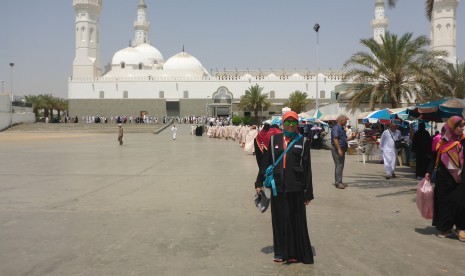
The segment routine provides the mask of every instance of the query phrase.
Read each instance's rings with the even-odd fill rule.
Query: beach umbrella
[[[435,101],[428,102],[414,107],[408,108],[409,117],[420,119],[427,121],[431,121],[440,122],[445,121],[449,118],[453,116],[459,116],[464,117],[465,105],[465,100],[456,98],[449,98]]]
[[[391,114],[388,109],[381,109],[383,110],[378,110],[371,112],[366,116],[363,119],[362,117],[362,122],[365,123],[374,123],[389,124],[391,121]]]
[[[321,118],[323,116],[322,112],[319,111],[319,109],[316,109],[312,117],[312,118],[317,119]]]

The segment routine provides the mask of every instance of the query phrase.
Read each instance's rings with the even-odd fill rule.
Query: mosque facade
[[[302,70],[224,70],[220,72],[208,72],[199,60],[184,50],[167,59],[151,44],[148,36],[150,25],[147,16],[147,6],[145,0],[138,0],[136,19],[134,23],[135,34],[130,47],[117,51],[104,69],[100,67],[99,32],[99,22],[102,9],[102,0],[73,0],[75,15],[76,49],[72,75],[68,80],[69,115],[74,116],[140,116],[144,114],[155,116],[179,116],[202,115],[222,116],[243,114],[238,108],[240,97],[253,85],[263,86],[263,93],[268,93],[272,106],[263,112],[263,116],[280,113],[290,94],[296,90],[306,92],[311,100],[317,99],[322,103],[330,101],[336,86],[343,83],[343,72],[325,72]],[[451,22],[449,8],[455,4],[456,9],[459,0],[437,0],[444,12],[435,7],[435,14],[432,21],[432,34],[441,39],[433,39],[432,46],[441,49],[446,49],[455,56],[455,18]],[[379,40],[386,30],[388,21],[384,14],[384,0],[375,0],[375,16],[372,22],[374,38]],[[445,28],[454,32],[444,35]],[[435,29],[434,24],[440,26]]]

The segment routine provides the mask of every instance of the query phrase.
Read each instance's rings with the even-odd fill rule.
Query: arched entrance
[[[217,91],[213,93],[212,98],[212,103],[209,104],[209,115],[214,116],[231,116],[232,112],[232,106],[233,94],[226,87],[222,86],[217,89]]]

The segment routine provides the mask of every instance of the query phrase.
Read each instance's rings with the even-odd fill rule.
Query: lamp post
[[[207,119],[208,116],[208,100],[210,96],[207,96],[205,107],[205,111],[207,111],[205,113]]]
[[[2,95],[4,92],[4,84],[5,80],[0,80],[0,81],[2,84]]]
[[[11,74],[10,91],[11,95],[10,110],[10,128],[12,127],[13,113],[12,115],[13,111],[12,106],[14,97],[13,94],[13,71],[14,63],[9,63],[9,64],[11,68]]]
[[[317,68],[316,85],[316,93],[315,91],[316,106],[315,111],[317,111],[319,106],[318,99],[318,87],[319,69],[319,33],[320,25],[317,23],[316,23],[313,28],[317,35]]]

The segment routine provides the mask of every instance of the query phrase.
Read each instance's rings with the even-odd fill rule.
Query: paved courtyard
[[[245,154],[236,142],[198,137],[189,135],[190,126],[178,125],[178,138],[173,142],[170,131],[166,130],[157,135],[152,134],[156,127],[138,131],[128,125],[124,146],[117,145],[116,126],[107,126],[106,131],[91,130],[82,124],[66,131],[67,127],[37,125],[0,132],[0,275],[216,275],[463,275],[465,268],[465,245],[456,238],[438,239],[429,221],[422,218],[415,205],[416,183],[411,167],[399,167],[396,179],[384,180],[383,166],[375,162],[357,162],[357,156],[347,156],[344,180],[350,185],[346,190],[339,190],[332,187],[333,167],[330,151],[312,150],[312,159],[315,200],[307,207],[310,236],[315,256],[315,265],[273,263],[271,223],[270,212],[261,215],[253,203],[253,185],[257,170],[254,156]]]

